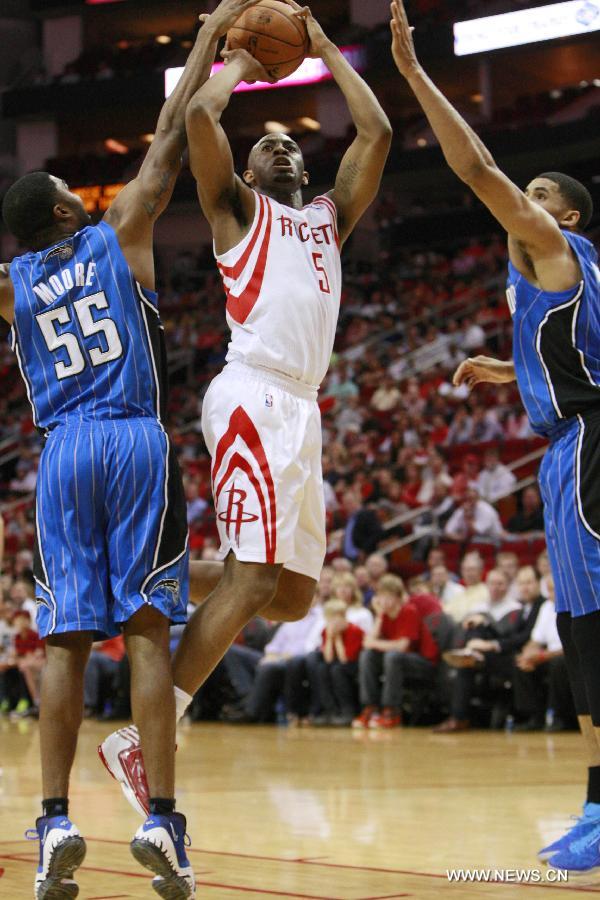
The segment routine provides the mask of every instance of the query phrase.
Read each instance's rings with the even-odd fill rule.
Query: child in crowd
[[[318,693],[320,707],[323,711],[322,715],[314,719],[314,724],[324,725],[347,726],[351,724],[356,711],[357,701],[357,687],[358,661],[364,638],[364,633],[359,627],[348,620],[347,603],[341,599],[333,599],[324,604],[323,610],[325,622],[320,653],[316,665],[309,671],[316,684],[310,686]]]

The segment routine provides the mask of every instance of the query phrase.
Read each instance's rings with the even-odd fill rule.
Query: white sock
[[[189,705],[190,705],[193,699],[194,698],[181,689],[175,686],[174,688],[176,711],[176,721],[179,722],[184,716]]]

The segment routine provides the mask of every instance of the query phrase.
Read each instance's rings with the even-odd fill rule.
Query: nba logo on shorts
[[[265,405],[268,409],[273,407],[273,398],[271,394],[266,394],[265,397]]]

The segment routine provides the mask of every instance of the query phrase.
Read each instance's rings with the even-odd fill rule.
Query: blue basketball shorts
[[[99,636],[112,636],[145,604],[156,608],[174,623],[185,623],[188,594],[188,536],[185,499],[178,464],[166,433],[158,421],[148,418],[112,420],[99,420],[59,426],[49,433],[41,457],[38,475],[36,509],[36,540],[34,570],[38,608],[37,623],[40,636],[76,631],[93,631]]]
[[[567,612],[576,617],[596,612],[600,609],[600,415],[597,411],[570,419],[560,426],[542,462],[539,479],[545,514],[545,524],[548,552],[555,583],[556,613]]]

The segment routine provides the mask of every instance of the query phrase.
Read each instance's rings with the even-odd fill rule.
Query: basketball
[[[286,77],[295,71],[305,59],[309,46],[309,39],[305,23],[294,15],[294,10],[281,0],[262,0],[257,5],[247,10],[229,31],[227,37],[229,49],[245,49],[263,65],[270,76],[278,80]]]

